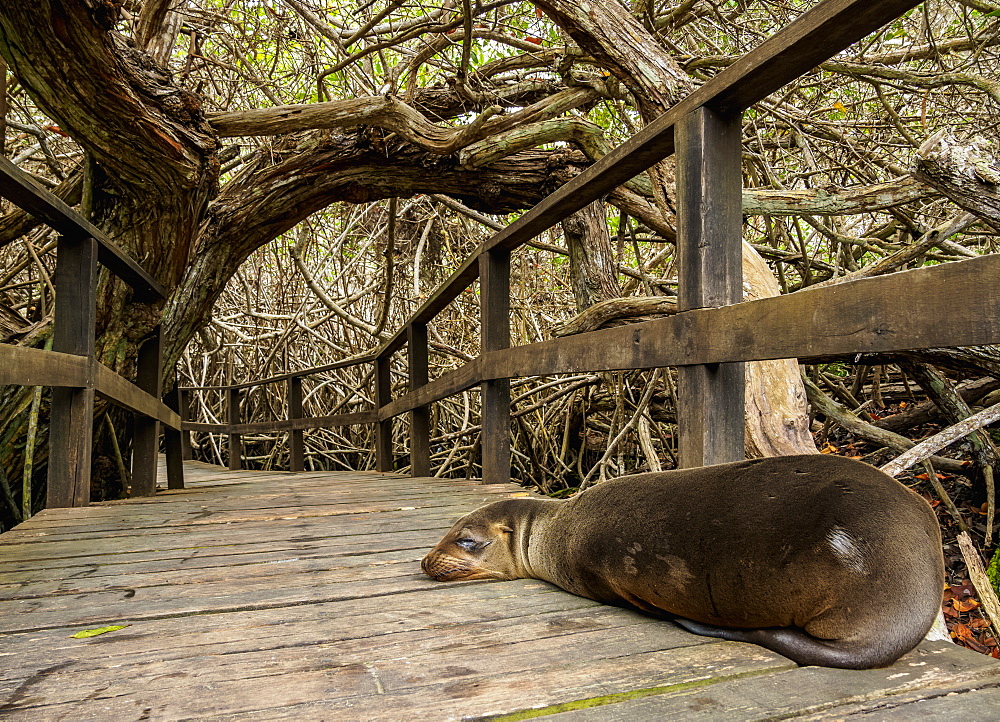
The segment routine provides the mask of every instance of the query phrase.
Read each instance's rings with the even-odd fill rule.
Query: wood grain
[[[557,717],[564,704],[574,715],[616,720],[686,718],[702,709],[712,718],[787,716],[875,712],[925,699],[943,716],[982,719],[979,692],[1000,682],[1000,663],[948,644],[924,644],[889,669],[860,672],[797,667],[758,647],[692,636],[671,623],[576,597],[538,580],[439,584],[419,573],[418,560],[458,516],[486,502],[524,493],[512,484],[479,485],[464,479],[413,479],[394,474],[236,471],[185,461],[190,489],[159,492],[156,497],[45,511],[0,537],[0,654],[18,663],[0,665],[0,716],[21,719],[205,718],[229,715],[276,719],[414,719],[479,718],[538,709]],[[76,631],[124,623],[126,628],[88,639],[71,639]]]

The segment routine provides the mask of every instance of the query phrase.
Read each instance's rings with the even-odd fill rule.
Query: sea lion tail
[[[692,621],[684,618],[674,618],[675,623],[693,633],[727,640],[757,644],[789,658],[802,666],[812,665],[852,669],[869,669],[889,666],[918,643],[920,638],[912,642],[893,643],[892,639],[882,639],[877,642],[862,642],[846,640],[823,640],[795,628],[738,629],[724,628]]]

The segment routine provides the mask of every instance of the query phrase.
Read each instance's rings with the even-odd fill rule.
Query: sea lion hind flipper
[[[840,640],[821,640],[799,629],[791,628],[744,629],[725,628],[693,621],[685,618],[676,617],[671,621],[697,635],[719,638],[729,641],[747,642],[759,645],[785,656],[802,666],[813,665],[852,669],[869,669],[889,666],[909,649],[888,649],[875,644],[862,644]]]
[[[745,637],[740,634],[743,630],[729,629],[706,624],[680,617],[672,617],[672,621],[688,631],[696,635],[720,638],[732,641],[746,641]]]

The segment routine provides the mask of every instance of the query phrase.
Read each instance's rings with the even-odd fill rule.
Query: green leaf
[[[76,638],[81,639],[88,638],[119,630],[131,625],[113,625],[94,629],[84,630],[72,635],[71,638]]]

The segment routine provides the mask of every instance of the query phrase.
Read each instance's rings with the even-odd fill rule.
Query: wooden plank
[[[304,648],[307,653],[314,647],[336,648],[337,657],[348,663],[359,663],[376,655],[383,659],[399,658],[418,650],[424,652],[452,645],[463,638],[469,641],[468,647],[494,642],[499,634],[512,642],[593,631],[634,628],[638,631],[651,629],[657,622],[626,611],[598,605],[546,605],[535,614],[522,606],[510,605],[507,616],[487,620],[477,619],[473,608],[451,604],[452,618],[458,607],[466,618],[448,625],[446,615],[438,615],[436,628],[430,629],[411,618],[397,620],[396,629],[389,628],[386,620],[374,610],[367,620],[358,614],[330,615],[331,626],[325,639],[308,639],[314,632],[315,618],[299,614],[290,623],[270,624],[266,614],[227,615],[233,627],[229,635],[221,625],[225,622],[214,615],[183,620],[161,620],[148,623],[142,631],[127,638],[109,639],[103,650],[107,664],[135,665],[170,662],[183,664],[183,660],[208,654],[221,656],[235,653]],[[10,651],[17,655],[23,669],[36,665],[45,666],[48,660],[22,638],[11,637]],[[87,650],[83,645],[65,650],[67,660],[76,661],[83,658]],[[52,632],[38,633],[42,649],[54,640]],[[360,625],[373,633],[359,637],[350,633]],[[565,595],[524,595],[540,601]],[[255,620],[258,624],[253,635],[244,632]],[[19,670],[6,670],[9,678],[15,678]],[[283,639],[293,644],[282,644]]]
[[[470,389],[480,384],[484,377],[481,371],[482,366],[479,356],[477,358],[453,371],[443,375],[423,386],[419,390],[408,393],[380,407],[378,411],[379,420],[389,419],[413,409]]]
[[[159,423],[155,417],[138,412],[134,416],[131,497],[155,496],[158,467]],[[149,337],[138,348],[136,388],[150,396],[158,407],[163,405],[159,398],[162,364],[161,327],[157,324]]]
[[[677,125],[677,200],[678,310],[683,311],[736,304],[742,300],[741,123],[739,114],[728,118],[703,107],[685,116]],[[678,368],[678,394],[679,466],[696,467],[744,459],[744,371],[742,363],[683,366]]]
[[[696,709],[698,719],[777,719],[798,718],[803,710],[817,714],[810,719],[855,719],[868,710],[879,720],[900,719],[904,720],[946,718],[981,719],[995,718],[997,707],[985,715],[963,715],[967,702],[955,696],[976,687],[993,687],[998,671],[986,660],[977,660],[957,645],[945,642],[925,642],[892,667],[838,676],[821,667],[802,667],[776,673],[764,683],[755,677],[720,680],[712,685],[624,700],[577,711],[574,715],[556,714],[550,719],[610,722],[640,722],[690,718]],[[925,702],[947,697],[949,702],[934,715]],[[958,674],[967,675],[966,684],[956,683]],[[979,684],[967,684],[976,678]]]
[[[718,308],[687,311],[668,318],[546,341],[485,354],[481,360],[483,378],[517,377],[669,366],[862,353],[874,353],[942,346],[990,345],[1000,341],[1000,255],[992,255],[917,269]],[[942,315],[943,308],[963,308],[961,315]]]
[[[479,256],[481,340],[482,352],[501,350],[510,347],[510,252],[506,250],[494,250]],[[510,379],[492,379],[481,382],[481,407],[482,427],[481,438],[482,460],[482,480],[491,483],[502,483],[510,481],[511,450],[510,445]]]
[[[281,374],[263,379],[236,384],[216,386],[183,387],[184,391],[226,390],[231,388],[244,389],[274,383],[282,382],[292,378],[300,378],[315,374],[343,368],[347,368],[372,362],[376,359],[374,354],[369,354],[364,356],[348,359],[324,365],[303,369],[298,371]]]
[[[166,459],[167,489],[185,489],[183,464],[185,448],[184,440],[187,439],[188,452],[190,453],[190,442],[188,432],[164,426],[164,443]],[[175,386],[173,390],[166,395],[165,402],[169,409],[178,414],[178,418],[182,420],[185,409],[181,402],[182,397],[179,389]]]
[[[240,408],[241,390],[231,387],[226,391],[228,431],[227,429],[228,467],[230,471],[242,469],[242,455],[243,451],[240,433],[233,428],[240,425]]]
[[[190,420],[191,416],[191,408],[192,390],[177,387],[179,409],[176,409],[183,423]],[[186,433],[182,433],[181,437],[182,451],[182,459],[189,460],[193,459],[193,452],[191,444],[190,434]]]
[[[411,476],[422,477],[430,475],[430,408],[426,406],[420,406],[409,411],[410,431],[410,450]],[[411,392],[416,391],[429,382],[428,332],[426,324],[412,323],[407,326],[408,387]]]
[[[87,358],[78,355],[4,344],[0,344],[0,385],[11,385],[62,387],[84,387],[92,385],[91,368]]]
[[[239,433],[249,434],[266,433],[277,431],[292,431],[319,428],[329,428],[362,424],[374,423],[376,419],[375,411],[365,411],[330,415],[319,417],[309,417],[298,419],[241,424],[230,428]]]
[[[290,421],[302,418],[303,414],[302,401],[302,377],[295,376],[287,379],[286,395],[288,419]],[[299,472],[304,470],[304,434],[302,429],[291,429],[288,434],[289,456],[289,469],[293,472]]]
[[[94,391],[93,387],[73,388],[55,387],[52,391],[47,496],[47,507],[85,506],[89,503],[94,404]],[[94,239],[60,236],[57,242],[57,262],[54,283],[56,293],[53,350],[61,353],[76,354],[92,362],[95,345],[97,258],[97,244]]]
[[[77,239],[92,238],[98,242],[98,258],[101,263],[133,288],[142,300],[150,301],[167,297],[168,291],[149,274],[102,231],[83,218],[52,193],[39,187],[5,157],[0,157],[0,194],[16,205],[40,219],[64,236]]]
[[[185,423],[185,428],[195,431],[200,431],[214,433],[260,434],[265,433],[290,432],[321,428],[330,428],[362,424],[374,423],[376,419],[375,410],[330,415],[326,416],[244,423],[233,425],[223,424]]]
[[[1000,255],[992,255],[917,269],[718,308],[687,311],[668,318],[539,342],[505,350],[491,351],[379,409],[380,418],[386,418],[469,389],[483,380],[613,370],[637,369],[814,356],[875,353],[943,346],[990,345],[1000,341]],[[951,307],[968,309],[959,316],[943,317],[940,309]]]
[[[577,176],[556,190],[515,221],[481,244],[406,322],[429,322],[475,280],[478,272],[478,256],[491,249],[512,250],[674,153],[674,125],[689,113],[704,105],[728,115],[742,111],[918,4],[913,0],[825,0],[804,13],[796,20],[697,89],[690,95]],[[390,353],[401,348],[405,341],[405,333],[401,328],[380,348],[379,353]]]
[[[393,428],[392,415],[383,416],[382,411],[385,406],[390,405],[392,401],[391,378],[391,355],[376,357],[375,364],[375,402],[378,418],[378,422],[376,430],[376,469],[380,472],[391,472],[394,467],[393,442],[392,438]]]
[[[131,411],[153,418],[171,428],[179,429],[181,425],[180,416],[157,397],[141,389],[102,364],[95,362],[93,371],[94,385],[98,394],[118,405]]]

